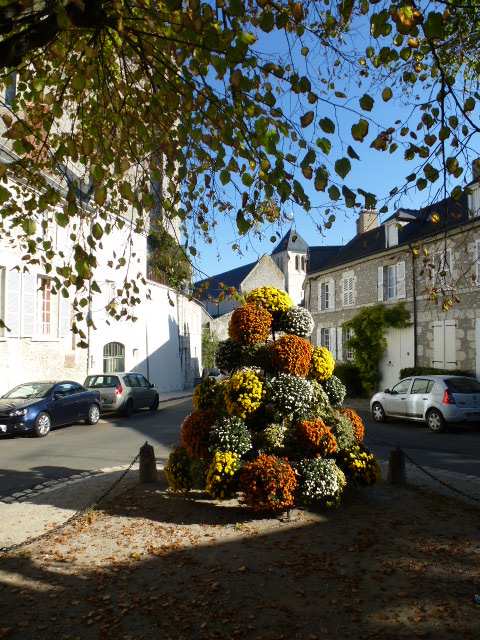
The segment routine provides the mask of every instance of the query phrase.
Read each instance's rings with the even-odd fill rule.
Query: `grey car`
[[[447,424],[467,422],[480,424],[480,383],[474,378],[462,376],[444,375],[426,375],[422,376],[414,376],[403,379],[392,388],[375,394],[370,401],[371,414],[377,422],[383,422],[390,418],[397,418],[415,421],[426,422],[431,431],[438,432],[443,430]]]
[[[159,405],[159,395],[155,384],[150,383],[142,374],[131,372],[117,372],[88,375],[84,382],[84,386],[88,389],[99,391],[102,404],[102,411],[113,411],[120,412],[129,418],[135,410],[146,408],[156,411]]]

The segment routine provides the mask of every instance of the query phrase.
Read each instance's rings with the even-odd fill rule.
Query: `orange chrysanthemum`
[[[238,308],[233,312],[228,329],[229,335],[237,344],[244,345],[249,345],[268,340],[273,319],[271,314],[265,309],[255,303],[251,303]]]
[[[273,455],[262,454],[252,462],[243,467],[240,473],[239,484],[240,490],[243,494],[243,501],[256,511],[283,511],[290,507],[294,504],[294,494],[297,484],[295,473],[286,459],[280,459]]]
[[[209,437],[211,428],[215,420],[215,414],[213,410],[208,409],[206,410],[197,410],[190,414],[184,421],[181,428],[181,442],[189,454],[193,458],[201,459],[209,456]]]
[[[272,363],[278,371],[302,377],[306,377],[309,372],[312,353],[312,347],[308,341],[303,338],[293,335],[285,335],[278,339],[270,346]]]
[[[298,438],[306,447],[309,453],[323,457],[327,457],[337,451],[337,442],[329,427],[320,419],[317,418],[311,421],[306,420],[302,422],[295,427],[295,431]]]

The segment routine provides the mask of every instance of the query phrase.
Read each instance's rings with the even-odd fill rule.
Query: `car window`
[[[88,377],[85,381],[84,386],[88,388],[102,388],[117,387],[120,383],[120,382],[117,376],[107,375],[97,375]]]
[[[27,383],[19,385],[4,395],[5,398],[19,398],[24,399],[43,398],[47,396],[52,387],[51,382],[44,383],[40,382],[41,383]]]
[[[136,387],[140,386],[136,376],[134,374],[130,374],[126,376],[125,375],[124,379],[128,387]]]
[[[75,387],[76,386],[71,383],[63,383],[56,386],[54,392],[62,396],[66,396],[71,395],[75,393]]]
[[[405,393],[407,392],[411,382],[411,379],[406,379],[401,381],[396,385],[392,388],[392,392],[399,394]]]
[[[421,394],[430,393],[434,385],[434,381],[432,380],[418,378],[414,380],[410,394]]]
[[[457,393],[480,393],[480,384],[475,378],[459,377],[454,378],[450,378],[445,380],[447,386],[452,392]]]
[[[138,380],[139,386],[144,387],[150,387],[150,385],[146,378],[142,375],[141,374],[137,374],[137,376],[136,376]]]

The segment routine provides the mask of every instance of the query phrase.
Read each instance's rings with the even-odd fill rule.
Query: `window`
[[[333,310],[335,307],[335,292],[334,281],[328,281],[320,284],[318,294],[318,308],[323,311],[328,310]]]
[[[475,270],[476,282],[477,286],[480,286],[480,239],[477,239],[475,245]]]
[[[413,379],[410,378],[403,380],[396,385],[392,388],[392,393],[401,394],[406,393],[408,390],[410,386],[412,380]]]
[[[40,276],[37,281],[38,285],[37,300],[37,334],[44,336],[58,337],[58,296],[52,292],[52,281],[48,278]]]
[[[443,289],[451,288],[453,282],[452,269],[451,250],[448,249],[442,252],[434,253],[430,265],[430,285],[434,287],[439,287]]]
[[[116,297],[117,299],[116,283],[112,281],[106,281],[105,286],[105,309],[107,318],[111,316],[109,312],[113,309],[116,310]]]
[[[416,380],[415,378],[410,394],[419,394],[430,393],[434,385],[434,381],[432,380],[417,378]]]
[[[295,256],[295,267],[298,272],[300,269],[300,258],[297,254],[297,256]]]
[[[301,261],[301,269],[304,273],[306,269],[306,260],[304,256],[302,256]]]
[[[353,329],[346,329],[343,333],[343,352],[344,356],[347,361],[354,361],[354,352],[352,347],[346,345],[347,341],[354,337],[354,333]]]
[[[342,279],[343,304],[344,307],[353,305],[355,300],[354,296],[354,292],[355,280],[354,276],[349,276]]]
[[[405,262],[403,261],[386,267],[383,266],[378,268],[377,284],[379,301],[404,298],[406,294],[405,281]]]
[[[103,372],[105,373],[120,372],[125,370],[125,348],[123,344],[116,342],[112,342],[105,345],[103,351]]]
[[[329,350],[330,350],[331,343],[330,338],[330,329],[326,328],[321,328],[320,333],[320,346],[321,346]]]
[[[11,83],[7,87],[5,91],[5,96],[4,98],[5,102],[5,106],[11,108],[14,99],[16,94],[16,72],[12,72],[10,75]]]
[[[141,374],[137,374],[137,378],[139,382],[139,386],[141,387],[145,387],[150,388],[150,385],[146,378],[142,375]]]

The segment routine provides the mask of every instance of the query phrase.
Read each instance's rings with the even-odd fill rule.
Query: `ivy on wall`
[[[406,327],[410,318],[410,314],[403,303],[399,303],[393,307],[386,307],[382,304],[378,304],[372,307],[363,308],[356,316],[342,325],[344,329],[352,329],[354,335],[346,342],[346,346],[354,350],[354,361],[359,371],[360,379],[363,389],[368,393],[375,389],[380,379],[378,367],[381,358],[386,350],[387,345],[385,334],[386,328],[402,328]]]

